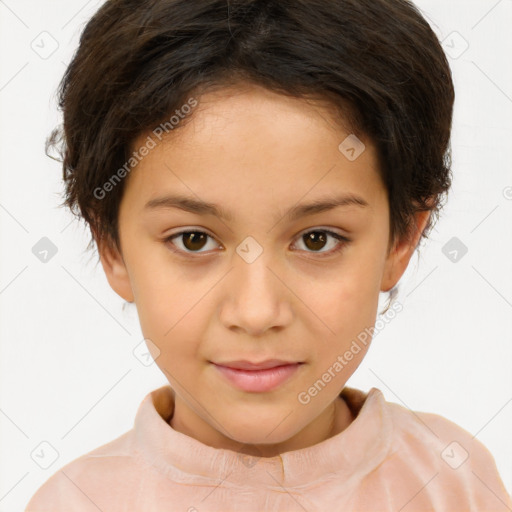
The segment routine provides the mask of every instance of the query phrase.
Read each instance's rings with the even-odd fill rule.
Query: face
[[[100,246],[101,260],[112,288],[126,300],[136,304],[142,331],[160,368],[177,394],[171,426],[211,446],[234,449],[250,445],[266,456],[315,444],[343,428],[338,419],[344,409],[338,394],[364,357],[370,343],[360,344],[349,359],[344,356],[361,333],[375,325],[379,294],[392,288],[404,272],[419,237],[395,244],[389,253],[389,208],[386,190],[379,176],[375,147],[364,139],[365,149],[359,156],[338,148],[350,134],[334,123],[329,106],[281,96],[256,86],[247,85],[204,95],[185,126],[167,134],[129,174],[119,213],[120,252]],[[249,369],[237,361],[269,364],[274,369]],[[134,149],[143,145],[149,135],[144,133],[134,144]],[[420,231],[428,218],[424,215],[416,219]]]

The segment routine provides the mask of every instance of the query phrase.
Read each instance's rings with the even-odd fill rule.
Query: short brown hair
[[[427,237],[451,184],[451,160],[449,146],[454,98],[454,91],[450,68],[440,43],[427,22],[411,1],[402,0],[107,0],[86,25],[77,50],[59,86],[59,106],[63,113],[63,127],[55,129],[47,141],[47,151],[57,146],[62,158],[66,206],[89,224],[92,240],[104,240],[119,249],[118,213],[125,180],[120,180],[100,199],[97,193],[131,158],[135,138],[164,122],[192,97],[245,80],[279,93],[300,98],[324,98],[339,114],[340,124],[356,135],[369,137],[376,146],[380,173],[387,190],[390,209],[390,242],[408,233],[412,213],[429,209],[433,213],[421,237]],[[183,118],[175,129],[185,124]]]

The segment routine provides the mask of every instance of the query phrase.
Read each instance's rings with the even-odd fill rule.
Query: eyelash
[[[351,241],[351,240],[344,236],[330,230],[317,228],[302,233],[297,239],[299,240],[304,236],[311,233],[325,233],[331,236],[340,242],[337,245],[335,249],[326,252],[304,251],[305,252],[316,255],[321,258],[329,256],[338,253],[346,247]],[[195,254],[202,254],[206,252],[189,252],[178,249],[172,241],[173,239],[185,234],[196,233],[203,234],[213,239],[215,238],[201,230],[190,229],[175,233],[165,238],[164,241],[172,252],[177,253],[181,256],[188,258],[195,258]]]

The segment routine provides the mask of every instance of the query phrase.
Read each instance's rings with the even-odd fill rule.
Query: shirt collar
[[[214,448],[173,429],[168,422],[174,411],[174,391],[170,385],[165,385],[149,393],[139,406],[134,423],[136,449],[149,464],[176,482],[215,485],[226,480],[232,485],[265,487],[280,490],[306,486],[314,486],[334,476],[341,484],[359,480],[374,469],[383,461],[390,449],[392,434],[392,421],[382,391],[373,387],[367,394],[354,388],[345,387],[340,395],[352,411],[355,418],[345,430],[330,438],[307,448],[290,451],[274,457],[255,457],[238,453],[231,450]]]

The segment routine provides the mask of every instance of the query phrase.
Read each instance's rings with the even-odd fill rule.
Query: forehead
[[[303,196],[312,199],[336,191],[365,195],[369,203],[383,192],[374,145],[364,137],[355,149],[362,152],[354,159],[347,158],[345,141],[358,141],[337,119],[333,107],[326,102],[300,99],[278,94],[257,86],[246,85],[204,94],[183,125],[157,138],[152,132],[143,133],[135,142],[133,149],[140,147],[149,136],[157,143],[130,173],[127,194],[141,205],[151,198],[161,197],[163,192],[180,192],[205,198],[213,202],[227,201],[236,206],[250,197],[269,197],[278,202],[295,203]]]

